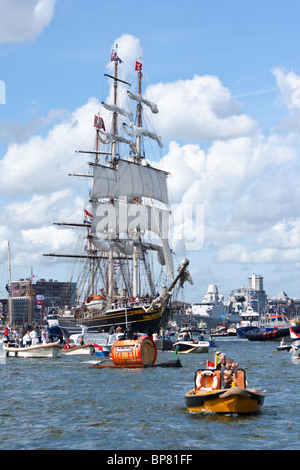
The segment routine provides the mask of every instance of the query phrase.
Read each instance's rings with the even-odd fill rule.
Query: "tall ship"
[[[86,230],[86,241],[85,252],[80,254],[49,254],[45,255],[77,258],[86,264],[88,271],[84,279],[88,282],[88,289],[84,299],[77,308],[58,313],[57,319],[60,326],[74,331],[74,327],[85,327],[92,331],[107,332],[118,326],[140,332],[150,334],[165,326],[169,319],[169,304],[172,293],[183,285],[186,280],[192,283],[187,267],[190,261],[185,257],[174,274],[174,254],[170,248],[169,237],[170,211],[167,184],[168,172],[155,167],[145,158],[145,140],[150,139],[162,148],[161,137],[143,126],[143,117],[145,112],[157,114],[158,110],[157,106],[142,95],[142,63],[137,61],[135,65],[138,88],[135,93],[130,90],[130,83],[119,77],[119,69],[122,63],[116,47],[112,52],[113,74],[104,74],[112,85],[112,102],[100,105],[110,117],[110,123],[99,114],[94,117],[96,140],[95,150],[79,151],[93,155],[93,161],[89,163],[91,172],[87,175],[91,181],[88,206],[84,210],[85,222],[77,224],[59,223],[64,226],[77,225]],[[136,118],[122,106],[129,103],[134,104]],[[110,131],[106,130],[110,124]]]

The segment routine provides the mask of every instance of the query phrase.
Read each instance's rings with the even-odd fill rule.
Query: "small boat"
[[[219,326],[215,329],[216,330],[211,331],[211,336],[214,337],[225,337],[229,336],[227,332],[227,327],[223,325]]]
[[[13,357],[32,358],[36,358],[55,357],[60,356],[61,348],[61,340],[53,343],[39,344],[29,346],[25,347],[19,347],[11,345],[11,343],[3,343],[3,349],[6,353],[6,357]]]
[[[69,340],[70,340],[61,350],[61,351],[64,356],[85,355],[91,355],[95,353],[95,349],[93,344],[89,343],[84,344],[80,344],[80,341],[83,336],[82,334],[75,334],[70,336]]]
[[[124,333],[115,333],[108,335],[104,341],[102,341],[98,344],[94,344],[96,355],[96,356],[105,357],[110,355],[111,351],[111,349],[116,340],[121,339],[124,335]]]
[[[227,336],[237,336],[237,331],[235,327],[233,326],[232,326],[228,328],[226,334],[227,332]]]
[[[182,329],[178,335],[177,341],[173,343],[173,350],[177,350],[179,354],[180,353],[207,353],[210,346],[210,342],[206,340],[201,339],[203,332],[202,330],[190,329]]]
[[[293,345],[285,343],[283,339],[282,339],[280,344],[281,345],[277,346],[277,351],[291,351],[289,350],[293,347],[291,346]]]
[[[228,389],[221,389],[221,381],[220,370],[200,370],[196,370],[195,379],[195,387],[185,395],[185,402],[188,410],[194,412],[209,413],[207,412],[218,413],[250,414],[259,412],[264,401],[265,396],[263,392],[252,389],[246,389],[246,377],[243,369],[237,369],[237,375],[232,387]]]
[[[278,347],[277,345],[277,351],[291,351],[289,350],[293,347],[292,346],[287,344],[281,345],[281,343]]]

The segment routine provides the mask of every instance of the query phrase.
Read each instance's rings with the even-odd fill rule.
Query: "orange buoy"
[[[111,351],[111,356],[113,361],[115,365],[119,365],[123,366],[134,365],[147,366],[155,363],[157,356],[157,349],[155,344],[151,338],[147,336],[143,336],[135,340],[126,339],[124,340],[117,340],[113,345]]]

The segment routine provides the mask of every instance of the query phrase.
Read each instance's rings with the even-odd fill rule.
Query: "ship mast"
[[[138,295],[139,287],[139,265],[138,261],[140,256],[140,250],[138,246],[134,245],[132,269],[133,284],[132,288],[133,292],[133,297],[136,297]],[[141,136],[137,134],[136,141],[136,155],[133,160],[137,163],[141,163]],[[141,102],[138,102],[137,107],[137,126],[139,129],[142,125],[142,107]],[[140,69],[138,72],[138,94],[141,95],[142,87],[142,73]],[[141,198],[137,197],[136,196],[136,202],[139,203]]]
[[[12,326],[12,301],[11,296],[12,298],[11,291],[11,262],[10,247],[10,243],[8,240],[8,278],[9,276],[8,283],[8,306],[9,318],[10,326]]]
[[[110,305],[113,299],[114,285],[114,261],[113,250],[109,250],[108,274],[108,290],[107,294],[109,303]],[[113,59],[114,61],[114,106],[117,106],[117,101],[118,79],[118,66],[119,60],[118,53],[116,52]],[[114,138],[112,143],[112,147],[111,151],[112,155],[111,164],[114,169],[116,164],[115,158],[116,156],[116,139]],[[113,126],[112,133],[114,137],[117,135],[117,112],[113,110]],[[118,45],[116,45],[116,50],[117,52]],[[112,205],[114,202],[112,199],[111,201]]]
[[[139,135],[137,136],[136,145],[136,150],[137,150],[135,159],[137,163],[139,163],[141,159],[141,136]],[[142,107],[141,102],[138,102],[137,107],[137,126],[140,128],[142,125]],[[140,69],[138,72],[138,94],[141,95],[141,87],[142,73]]]

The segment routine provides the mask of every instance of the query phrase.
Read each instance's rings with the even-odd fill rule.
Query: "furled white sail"
[[[161,170],[149,166],[145,166],[124,160],[119,160],[117,169],[100,165],[94,165],[94,182],[91,195],[92,199],[107,198],[111,199],[118,198],[123,196],[131,198],[141,197],[145,197],[157,200],[162,202],[168,205],[167,177],[167,173]]]
[[[165,263],[169,274],[172,280],[174,279],[174,266],[172,252],[167,239],[162,238],[161,240]]]
[[[162,148],[163,146],[161,138],[161,136],[153,132],[152,132],[145,128],[136,126],[131,122],[129,125],[125,123],[123,123],[123,128],[127,134],[128,135],[132,137],[143,136],[149,137],[157,141],[158,145]]]
[[[98,139],[99,139],[101,143],[106,144],[106,145],[111,143],[114,141],[125,143],[129,145],[131,150],[135,155],[136,151],[136,148],[133,142],[123,137],[118,135],[114,135],[106,131],[101,130],[99,129],[98,135]]]
[[[157,114],[159,111],[157,105],[153,103],[142,97],[142,95],[134,93],[128,90],[127,92],[130,98],[141,103],[141,102],[147,105],[151,110],[153,114]]]
[[[172,272],[172,279],[173,277],[173,265],[170,270],[170,261],[166,256],[163,248],[159,245],[151,243],[145,242],[141,242],[133,241],[129,239],[123,239],[107,240],[97,236],[98,235],[92,235],[92,243],[100,252],[107,253],[111,251],[127,256],[133,255],[134,251],[134,246],[137,246],[140,250],[145,251],[151,250],[157,252],[157,258],[159,263],[163,266],[167,266],[168,271]]]
[[[108,110],[113,112],[117,112],[117,113],[125,116],[131,121],[133,121],[133,115],[132,113],[127,111],[124,109],[112,104],[107,104],[104,102],[102,102],[103,107]]]
[[[100,251],[103,252],[107,252],[111,251],[111,247],[110,243],[106,240],[102,239],[99,237],[95,235],[93,235],[92,238],[92,242],[95,247]]]

